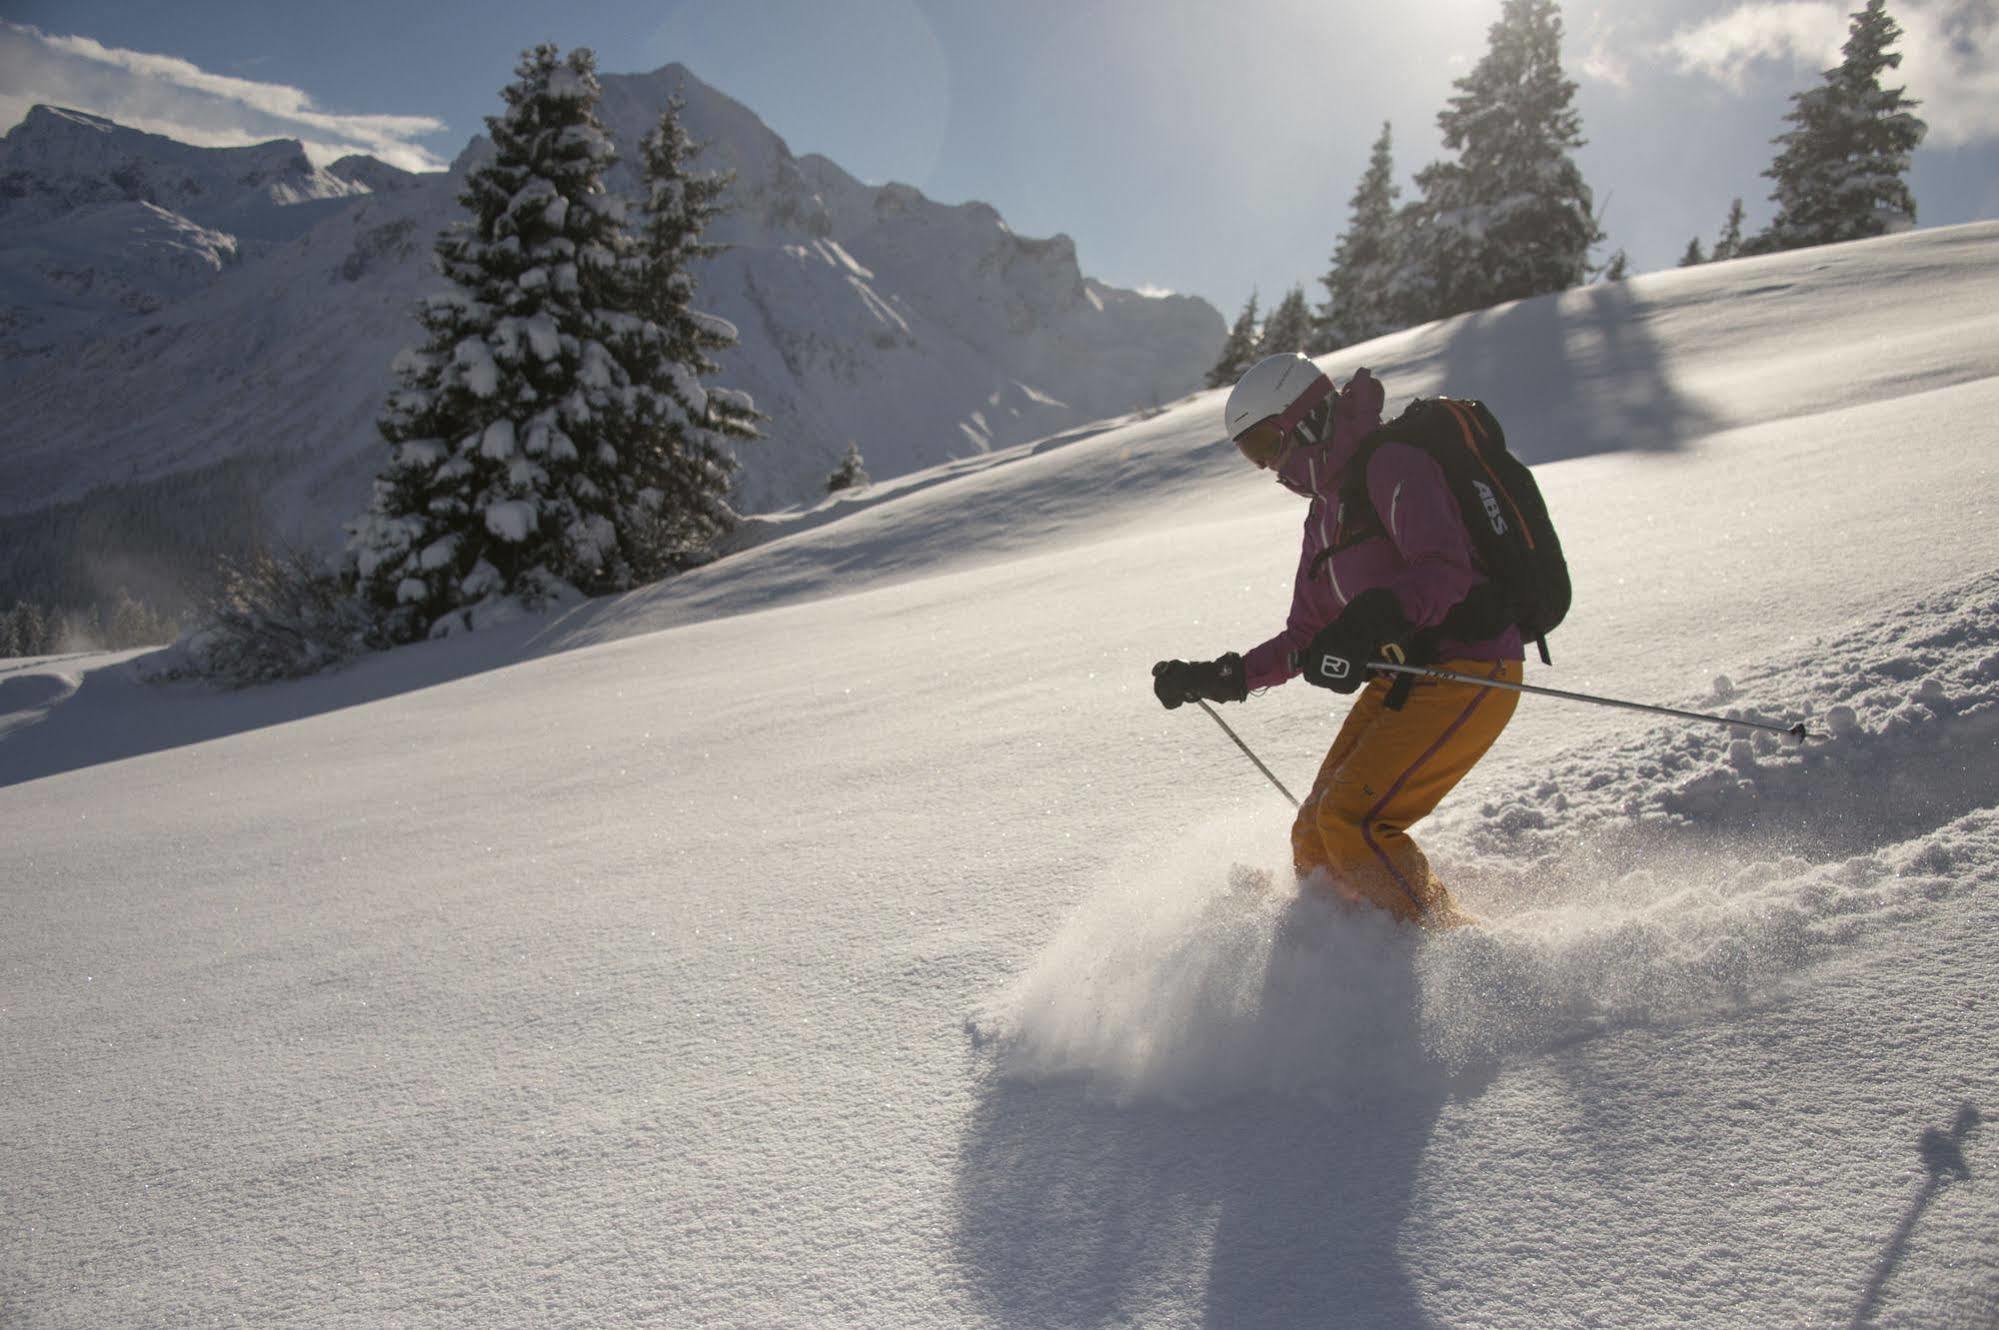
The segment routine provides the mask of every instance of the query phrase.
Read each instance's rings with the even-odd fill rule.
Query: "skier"
[[[1291,828],[1297,878],[1413,922],[1446,927],[1471,922],[1408,833],[1483,756],[1510,720],[1518,697],[1510,691],[1370,671],[1369,661],[1406,659],[1509,684],[1521,682],[1523,648],[1517,627],[1478,641],[1455,640],[1437,631],[1448,612],[1484,581],[1461,512],[1438,463],[1414,445],[1390,441],[1371,450],[1364,477],[1348,474],[1362,440],[1381,425],[1384,389],[1368,370],[1359,368],[1341,391],[1305,355],[1294,353],[1263,358],[1243,375],[1225,403],[1225,429],[1245,459],[1309,502],[1289,621],[1283,631],[1247,652],[1202,662],[1160,661],[1153,669],[1155,695],[1169,709],[1200,699],[1230,703],[1304,673],[1308,681],[1344,694],[1360,690]],[[1341,503],[1342,489],[1364,483],[1369,503]]]

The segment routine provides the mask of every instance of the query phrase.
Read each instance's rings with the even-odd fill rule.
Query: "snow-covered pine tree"
[[[1888,49],[1902,35],[1899,25],[1886,13],[1884,0],[1869,0],[1863,9],[1853,12],[1840,66],[1824,72],[1821,86],[1792,95],[1792,108],[1784,117],[1793,127],[1772,140],[1783,149],[1764,175],[1777,183],[1771,196],[1779,212],[1756,243],[1759,250],[1783,250],[1877,236],[1914,226],[1916,205],[1904,177],[1928,126],[1911,111],[1919,103],[1904,96],[1904,88],[1883,89],[1881,73],[1899,66],[1902,56]]]
[[[377,426],[392,450],[369,512],[355,525],[350,548],[362,589],[385,613],[389,634],[398,641],[420,637],[463,608],[498,595],[534,603],[598,578],[615,552],[614,495],[599,479],[616,467],[615,444],[597,437],[620,374],[604,341],[603,315],[621,302],[623,230],[600,181],[614,148],[594,113],[598,92],[590,52],[575,50],[565,61],[546,43],[525,53],[503,94],[506,112],[486,119],[495,157],[470,175],[460,201],[472,217],[440,234],[435,247],[440,270],[456,289],[428,300],[418,313],[429,339],[396,360],[399,385]]]
[[[1232,386],[1255,360],[1258,344],[1258,296],[1254,291],[1233,325],[1218,359],[1210,370],[1205,381],[1207,388]]]
[[[1393,182],[1392,127],[1386,120],[1372,149],[1369,164],[1351,199],[1348,228],[1337,240],[1329,271],[1320,279],[1328,294],[1315,319],[1313,354],[1322,354],[1390,332],[1398,327],[1389,297],[1395,268],[1399,187]]]
[[[1488,50],[1469,75],[1454,82],[1458,92],[1437,118],[1445,143],[1459,157],[1427,166],[1416,178],[1420,193],[1412,240],[1422,280],[1401,283],[1428,307],[1404,311],[1405,322],[1418,322],[1578,286],[1589,275],[1589,249],[1602,239],[1593,211],[1592,195],[1570,153],[1583,145],[1579,115],[1571,106],[1577,85],[1563,76],[1560,60],[1561,20],[1556,0],[1504,0],[1501,17],[1490,29]]]
[[[43,620],[39,608],[31,603],[17,600],[12,609],[0,619],[0,656],[23,657],[45,654],[43,639]]]
[[[865,469],[862,455],[856,444],[850,441],[839,463],[825,483],[828,494],[868,484],[870,479]]]
[[[471,219],[442,233],[435,246],[441,272],[456,289],[427,301],[418,313],[428,340],[397,359],[398,382],[378,426],[391,451],[369,511],[353,525],[349,553],[361,592],[384,613],[383,632],[406,641],[462,622],[480,604],[511,599],[531,605],[577,592],[630,585],[640,567],[626,524],[647,485],[656,486],[656,434],[677,414],[701,413],[696,369],[674,370],[661,361],[678,334],[653,324],[642,305],[645,274],[656,270],[627,228],[624,203],[606,194],[601,180],[616,151],[594,112],[599,94],[593,53],[580,47],[565,58],[546,43],[523,54],[502,115],[487,118],[494,158],[470,175],[461,200]],[[698,454],[682,471],[708,482],[710,459]]]
[[[1692,238],[1678,263],[1678,267],[1685,267],[1703,265],[1709,260],[1703,251],[1699,237]]]
[[[676,94],[642,147],[646,192],[637,244],[626,265],[633,284],[632,312],[638,317],[623,333],[623,360],[632,367],[633,393],[619,407],[630,443],[614,482],[618,499],[617,526],[624,571],[633,581],[648,581],[707,559],[716,539],[734,526],[735,516],[725,499],[736,462],[723,440],[757,438],[759,416],[747,394],[701,383],[719,370],[713,355],[737,344],[737,330],[726,321],[693,309],[694,262],[713,256],[721,247],[701,240],[707,225],[721,211],[730,176],[691,170],[699,149],[679,121],[685,102]]]
[[[1437,318],[1446,301],[1440,278],[1448,273],[1442,252],[1448,231],[1425,197],[1420,196],[1397,209],[1394,222],[1395,248],[1377,292],[1385,317],[1394,330],[1409,327]]]
[[[16,637],[20,655],[31,656],[53,654],[59,634],[60,616],[53,610],[45,611],[35,603],[18,603],[14,612],[16,616]]]
[[[1744,241],[1742,230],[1744,218],[1743,200],[1738,197],[1732,200],[1731,208],[1711,255],[1711,261],[1718,262],[1734,258],[1743,253]]]
[[[1294,286],[1266,321],[1259,340],[1256,353],[1258,358],[1269,355],[1305,351],[1313,339],[1313,319],[1302,288]]]

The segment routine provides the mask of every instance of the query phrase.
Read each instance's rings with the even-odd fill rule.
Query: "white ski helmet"
[[[1245,372],[1230,393],[1225,406],[1225,426],[1229,439],[1237,440],[1256,425],[1274,417],[1278,418],[1282,433],[1289,434],[1308,409],[1332,390],[1332,383],[1309,358],[1298,352],[1265,356]]]

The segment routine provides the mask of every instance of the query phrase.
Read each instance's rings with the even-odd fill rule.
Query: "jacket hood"
[[[1329,497],[1337,491],[1338,479],[1365,436],[1380,426],[1385,393],[1381,384],[1368,369],[1359,368],[1337,396],[1329,397],[1312,410],[1298,426],[1299,441],[1276,474],[1280,484],[1304,497]]]

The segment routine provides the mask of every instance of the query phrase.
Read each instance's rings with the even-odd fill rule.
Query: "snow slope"
[[[1400,334],[1363,350],[1396,399],[1444,385],[1488,398],[1538,469],[1576,570],[1578,607],[1528,681],[1819,725],[1833,736],[1808,748],[1536,698],[1423,836],[1487,929],[1419,940],[1313,900],[1241,890],[1230,865],[1282,866],[1288,808],[1198,710],[1160,711],[1145,677],[1152,659],[1246,647],[1282,620],[1300,509],[1219,440],[1216,396],[833,498],[715,566],[627,597],[371,660],[334,676],[234,695],[140,684],[124,656],[0,664],[0,1010],[8,1067],[0,1088],[0,1322],[13,1324],[1613,1326],[1990,1326],[1999,1310],[1993,926],[1999,919],[1999,472],[1984,454],[1999,396],[1999,225],[1987,224],[1646,277]],[[1294,789],[1330,738],[1342,704],[1293,684],[1226,713]]]

